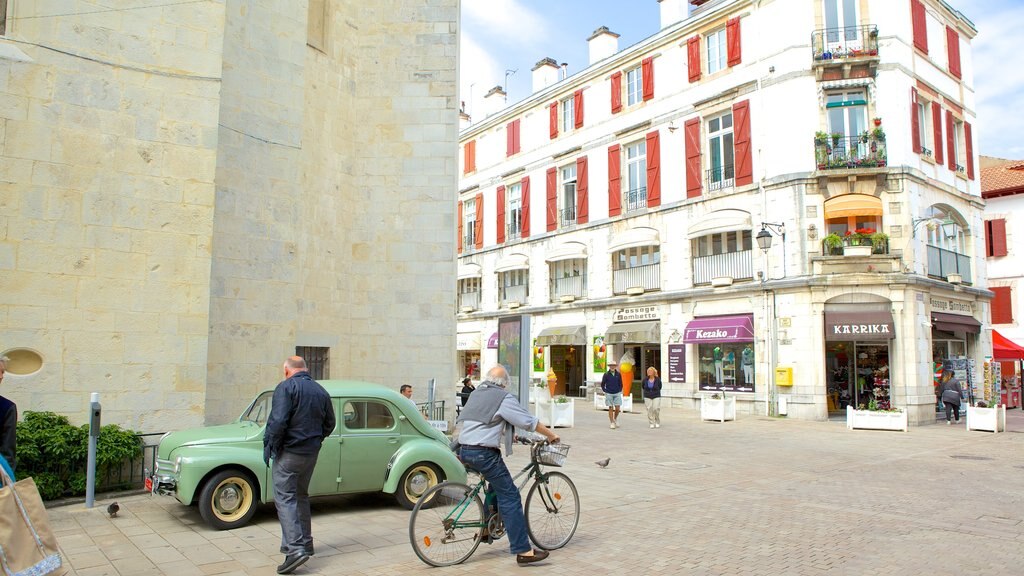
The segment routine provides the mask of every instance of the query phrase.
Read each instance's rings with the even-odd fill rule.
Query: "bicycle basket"
[[[570,446],[566,444],[556,444],[554,445],[543,445],[538,448],[537,457],[537,461],[542,465],[562,467],[564,463],[568,453]]]

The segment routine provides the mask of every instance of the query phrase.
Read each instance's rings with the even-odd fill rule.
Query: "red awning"
[[[1003,336],[998,331],[992,330],[993,344],[993,358],[996,360],[1024,360],[1024,348]]]

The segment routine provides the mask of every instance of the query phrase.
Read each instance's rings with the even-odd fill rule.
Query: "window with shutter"
[[[1012,291],[1011,287],[988,287],[994,294],[990,307],[991,311],[991,324],[1010,324],[1014,323],[1012,311]]]
[[[561,128],[563,132],[568,133],[574,129],[575,113],[575,98],[571,96],[561,101]]]
[[[608,149],[608,186],[609,216],[617,216],[621,214],[621,148],[619,144],[613,144]]]
[[[701,164],[701,151],[700,118],[694,118],[686,121],[684,125],[685,141],[685,155],[687,198],[701,197],[702,191]]]
[[[736,186],[741,186],[751,184],[753,180],[752,159],[752,153],[749,100],[736,103],[733,107],[735,180]]]
[[[741,63],[741,52],[740,17],[735,17],[727,21],[727,26],[726,28],[727,36],[728,58],[727,63],[730,68]]]
[[[701,77],[701,59],[700,36],[699,35],[691,37],[687,41],[688,77],[690,83],[698,81]]]
[[[508,186],[506,193],[506,218],[504,224],[506,228],[506,237],[509,241],[519,239],[522,233],[522,183],[515,183]]]
[[[496,188],[496,207],[497,211],[496,224],[496,243],[501,244],[505,242],[506,229],[505,220],[505,186],[501,185]]]
[[[549,139],[557,139],[559,132],[559,124],[558,120],[559,112],[559,102],[553,102],[549,104]]]
[[[660,139],[658,131],[652,131],[646,135],[647,191],[647,207],[653,207],[660,206]]]
[[[612,74],[610,81],[611,85],[611,111],[614,115],[622,110],[622,72],[616,72]]]
[[[972,142],[972,128],[970,123],[964,122],[964,129],[965,149],[966,149],[964,161],[966,162],[967,175],[969,179],[973,180],[975,176],[974,169],[973,140]]]
[[[985,225],[986,239],[986,256],[991,257],[998,257],[1007,256],[1006,223],[1005,219],[994,219],[986,221]]]
[[[943,152],[944,146],[942,130],[942,111],[939,102],[932,102],[932,120],[934,155],[936,162],[941,165],[944,161],[944,157]]]
[[[475,240],[476,248],[479,249],[483,247],[483,194],[479,192],[476,196],[476,201]]]
[[[654,97],[654,80],[655,80],[653,64],[653,57],[649,57],[642,60],[642,100],[647,101]]]
[[[626,106],[632,106],[640,102],[643,96],[643,79],[642,66],[638,66],[626,72]]]
[[[957,78],[961,78],[960,47],[959,35],[952,27],[948,26],[946,28],[947,41],[948,69],[951,75]]]
[[[577,177],[577,209],[576,211],[577,223],[583,224],[588,222],[589,187],[588,168],[588,159],[586,155],[577,159],[576,165]]]
[[[574,92],[573,98],[574,106],[574,127],[578,129],[582,128],[584,124],[584,113],[583,90],[581,89]]]
[[[727,64],[727,42],[726,31],[724,28],[708,34],[705,36],[707,57],[707,66],[708,74],[711,75],[726,68]]]
[[[530,178],[527,176],[521,180],[521,238],[528,238],[530,234]]]
[[[954,119],[952,111],[946,110],[946,137],[947,159],[947,165],[950,170],[956,172],[957,168],[957,156]]]
[[[457,239],[457,249],[459,254],[461,254],[463,250],[464,238],[463,239],[464,229],[464,225],[463,221],[464,215],[464,206],[462,202],[458,202],[458,216],[457,220],[458,224]]]
[[[911,125],[912,147],[913,152],[919,154],[922,152],[921,124],[921,105],[918,99],[918,94],[916,90],[911,89]]]
[[[507,152],[506,156],[511,156],[520,152],[520,120],[516,119],[506,125]]]
[[[925,8],[921,0],[910,0],[912,15],[913,39],[914,47],[918,49],[925,54],[928,54],[927,23]]]
[[[559,199],[560,206],[558,210],[559,218],[559,227],[564,227],[576,224],[577,194],[577,164],[574,162],[566,166],[562,167],[559,171],[561,179],[561,192]]]
[[[553,167],[547,170],[546,175],[546,221],[547,231],[552,231],[556,230],[558,221],[557,206],[557,169]]]

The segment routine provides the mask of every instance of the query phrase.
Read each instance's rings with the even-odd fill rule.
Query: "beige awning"
[[[880,198],[873,196],[861,194],[846,194],[827,200],[824,204],[824,215],[825,219],[855,216],[882,216],[882,203]]]
[[[612,240],[609,247],[609,252],[614,252],[624,249],[645,246],[660,245],[658,231],[652,228],[641,227],[628,230],[615,235]]]
[[[478,278],[482,276],[481,268],[479,264],[469,263],[467,264],[459,264],[457,270],[457,279],[460,280],[471,278]]]
[[[605,344],[660,344],[660,321],[647,321],[645,322],[636,322],[613,324],[605,331]]]
[[[497,263],[495,270],[496,273],[507,272],[512,270],[529,269],[529,263],[528,256],[524,254],[512,254],[500,259]]]
[[[574,326],[552,327],[543,329],[536,337],[536,345],[541,346],[564,345],[586,345],[586,329],[584,325]]]
[[[587,250],[586,245],[578,242],[567,242],[550,251],[545,256],[546,262],[554,262],[575,259],[587,259]]]
[[[714,233],[720,233],[752,229],[752,221],[749,213],[741,210],[733,209],[724,209],[709,213],[697,219],[698,220],[687,229],[689,238],[695,238]]]

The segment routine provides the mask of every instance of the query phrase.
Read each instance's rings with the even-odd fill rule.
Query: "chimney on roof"
[[[532,70],[532,76],[533,92],[537,92],[548,86],[549,86],[559,81],[559,65],[553,58],[544,58],[536,63]]]
[[[698,5],[702,3],[695,0],[691,2],[687,2],[687,0],[658,0],[660,7],[660,21],[662,29],[672,25],[684,19],[688,16],[689,10],[688,4]]]
[[[594,31],[591,36],[587,39],[589,50],[589,64],[591,65],[615,54],[618,50],[618,39],[620,35],[609,30],[606,26],[602,26]]]
[[[506,94],[501,86],[495,86],[487,92],[484,98],[485,117],[501,111],[506,106]]]

